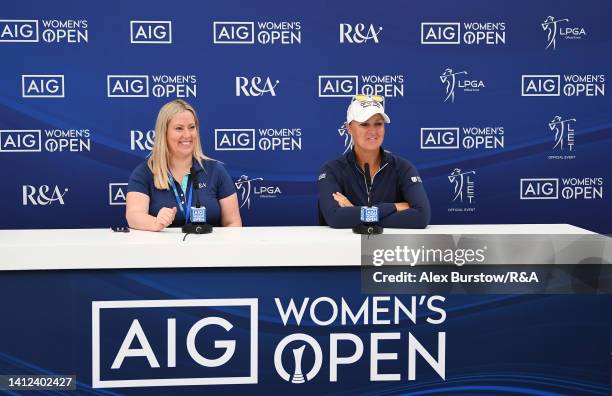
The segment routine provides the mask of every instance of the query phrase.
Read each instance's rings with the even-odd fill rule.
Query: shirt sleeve
[[[144,163],[135,168],[130,177],[128,181],[128,192],[137,192],[145,194],[150,196],[150,188],[152,180],[148,167],[146,163]]]
[[[219,200],[227,197],[235,193],[236,193],[236,188],[234,183],[230,176],[224,167],[219,163],[216,164],[218,174],[217,181],[217,195],[218,193],[217,199]]]
[[[320,172],[318,183],[319,197],[319,208],[327,224],[333,228],[352,228],[360,223],[360,207],[356,206],[343,208],[333,199],[332,193],[337,192],[342,192],[339,183],[328,165],[324,165]]]
[[[400,189],[403,200],[410,205],[410,209],[395,212],[381,219],[380,223],[383,227],[394,228],[425,228],[429,225],[431,213],[430,204],[421,179],[416,168],[410,162],[406,161],[398,167]]]

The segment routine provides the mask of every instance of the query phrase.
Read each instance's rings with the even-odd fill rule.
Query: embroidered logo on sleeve
[[[422,181],[420,177],[421,176],[412,176],[411,179],[412,182],[415,183],[422,183]]]

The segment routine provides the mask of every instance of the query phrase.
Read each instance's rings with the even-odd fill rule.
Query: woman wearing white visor
[[[352,139],[353,145],[352,149],[342,156],[325,164],[321,169],[318,182],[320,222],[335,228],[351,228],[361,223],[360,213],[361,207],[370,205],[378,207],[379,224],[384,227],[397,228],[426,228],[430,220],[430,205],[418,171],[411,162],[384,150],[382,146],[385,133],[385,124],[391,122],[384,109],[384,98],[380,96],[357,95],[352,100],[347,111],[346,128]],[[368,188],[366,173],[368,168],[371,176],[371,188]]]

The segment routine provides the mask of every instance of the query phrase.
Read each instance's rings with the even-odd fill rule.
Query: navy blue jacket
[[[406,160],[381,149],[382,156],[380,170],[373,176],[371,195],[373,206],[379,207],[380,225],[384,227],[395,228],[425,228],[430,222],[430,204],[421,180],[416,169],[413,164]],[[353,150],[334,160],[327,162],[321,169],[318,182],[319,196],[319,209],[326,223],[334,228],[351,228],[360,223],[360,206],[367,206],[367,191],[364,172],[358,167]],[[331,194],[335,192],[340,192],[355,206],[342,209]],[[408,202],[410,209],[397,212],[395,202]]]

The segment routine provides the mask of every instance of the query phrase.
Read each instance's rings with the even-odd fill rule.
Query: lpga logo
[[[455,97],[455,91],[460,90],[466,92],[478,92],[480,89],[485,87],[484,81],[480,80],[469,80],[466,78],[461,78],[462,75],[467,76],[469,72],[465,71],[454,72],[452,68],[446,68],[442,75],[440,75],[440,79],[445,88],[445,97],[444,102],[451,101],[449,102],[454,103]]]
[[[460,168],[455,168],[448,177],[449,182],[453,185],[454,191],[454,196],[451,202],[464,202],[464,195],[467,199],[469,204],[473,203],[474,195],[474,183],[473,176],[477,173],[474,171],[470,171],[462,172]]]
[[[282,193],[278,186],[258,186],[252,185],[253,182],[265,180],[262,177],[250,179],[247,175],[241,175],[239,179],[235,183],[236,188],[240,199],[240,208],[247,206],[247,210],[250,209],[251,204],[252,192],[254,197],[263,198],[275,198]]]
[[[546,49],[550,48],[551,46],[554,51],[556,47],[557,34],[567,39],[580,39],[584,36],[586,36],[586,32],[584,28],[578,27],[569,27],[564,28],[560,27],[560,23],[569,22],[569,19],[556,19],[552,16],[548,16],[541,25],[543,30],[547,33],[547,39],[548,43]]]
[[[259,180],[263,180],[263,178],[258,178],[250,179],[245,175],[241,175],[239,179],[235,183],[236,188],[239,194],[241,203],[239,208],[241,208],[247,204],[247,209],[250,209],[251,201],[251,193],[252,189],[251,182]]]
[[[339,136],[345,140],[343,141],[344,147],[344,151],[342,152],[342,156],[352,149],[353,143],[352,136],[349,134],[345,123],[342,123],[338,129],[337,129]]]

